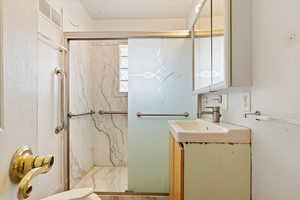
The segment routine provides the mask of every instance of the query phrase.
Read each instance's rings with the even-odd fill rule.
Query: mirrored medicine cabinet
[[[194,93],[204,93],[211,92],[231,87],[251,86],[251,45],[250,41],[251,41],[250,4],[250,0],[205,0],[197,6],[198,11],[193,24],[192,32],[194,45],[193,56],[194,61],[193,74],[193,83]]]

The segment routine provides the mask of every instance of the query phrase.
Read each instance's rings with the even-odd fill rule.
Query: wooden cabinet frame
[[[170,184],[170,200],[183,200],[184,198],[184,149],[182,144],[181,143],[177,143],[174,138],[171,135],[169,138],[170,158],[170,174],[169,178]]]

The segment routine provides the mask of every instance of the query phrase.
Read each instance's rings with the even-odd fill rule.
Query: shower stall
[[[128,188],[127,181],[128,177],[127,158],[127,145],[128,121],[127,116],[128,106],[127,85],[128,81],[127,40],[109,40],[95,41],[71,41],[69,46],[70,52],[70,68],[69,72],[70,76],[70,111],[69,115],[70,121],[69,125],[70,139],[70,186],[73,188],[89,187],[93,186],[97,191],[106,192],[125,192]]]
[[[70,188],[93,187],[98,193],[143,193],[168,194],[169,190],[168,125],[168,120],[189,119],[195,118],[195,98],[192,93],[192,76],[193,72],[192,59],[192,40],[188,32],[163,33],[99,34],[68,33],[66,42],[69,50],[66,65],[67,81],[68,139],[68,184]]]

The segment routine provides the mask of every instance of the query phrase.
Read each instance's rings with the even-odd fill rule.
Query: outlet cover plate
[[[243,111],[246,112],[251,112],[251,95],[248,91],[247,93],[243,93],[242,96],[242,103]]]
[[[221,107],[223,111],[228,111],[228,95],[227,94],[223,94],[222,97],[222,102]]]

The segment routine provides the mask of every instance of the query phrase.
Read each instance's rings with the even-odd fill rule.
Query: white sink
[[[173,120],[168,122],[169,124],[170,131],[173,136],[177,142],[182,142],[209,143],[228,143],[247,144],[251,144],[251,130],[248,128],[241,127],[230,124],[224,123],[214,123],[199,119],[200,120]]]

